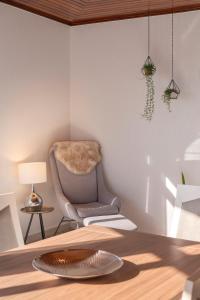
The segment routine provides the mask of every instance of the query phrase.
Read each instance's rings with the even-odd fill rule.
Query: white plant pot
[[[180,202],[181,204],[190,201],[195,200],[199,198],[200,198],[200,186],[188,185],[184,185],[181,184],[177,185],[177,194],[176,199],[179,200],[175,202]]]

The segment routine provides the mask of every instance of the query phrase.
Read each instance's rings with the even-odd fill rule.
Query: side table
[[[43,206],[41,209],[42,210],[34,211],[31,208],[27,207],[22,208],[21,211],[24,213],[31,214],[31,215],[27,229],[24,240],[25,245],[26,243],[30,229],[34,215],[38,215],[39,217],[41,232],[42,239],[45,239],[45,232],[43,220],[42,214],[47,213],[49,213],[53,211],[54,209],[54,207]]]

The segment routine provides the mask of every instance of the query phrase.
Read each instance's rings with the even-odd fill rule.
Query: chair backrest
[[[67,169],[60,161],[56,160],[56,163],[59,177],[61,186],[64,194],[69,200],[71,203],[76,204],[95,202],[97,201],[97,188],[96,167],[91,173],[84,175],[77,175],[70,172]]]
[[[100,146],[97,142],[93,141],[66,141],[55,143],[51,149],[53,149],[56,166],[56,170],[62,190],[64,194],[69,200],[73,204],[80,204],[94,202],[98,201],[97,178],[97,165],[101,160]]]
[[[191,277],[187,279],[182,296],[181,300],[199,300],[200,298],[200,270],[196,271]]]

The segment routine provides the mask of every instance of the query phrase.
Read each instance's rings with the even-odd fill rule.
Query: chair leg
[[[63,216],[61,220],[58,225],[54,234],[54,237],[56,235],[60,227],[60,226],[62,223],[65,217]]]
[[[30,220],[28,226],[25,236],[24,241],[25,245],[26,244],[28,236],[30,229],[34,214],[31,214]]]
[[[45,239],[45,232],[44,227],[42,214],[39,214],[39,216],[41,231],[42,239]]]

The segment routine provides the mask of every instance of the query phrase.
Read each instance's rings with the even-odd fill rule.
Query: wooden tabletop
[[[25,207],[21,208],[21,212],[31,214],[38,214],[49,213],[53,211],[54,209],[54,207],[45,206],[41,206],[43,207],[39,210],[35,210],[35,212],[32,207]]]
[[[28,299],[47,300],[123,300],[131,300],[142,299],[146,300],[165,299],[180,299],[181,295],[186,279],[193,274],[196,270],[200,268],[200,243],[186,241],[148,234],[136,232],[118,231],[93,225],[41,241],[10,251],[5,252],[0,254],[0,299],[13,299],[24,300]],[[59,279],[53,276],[34,270],[31,264],[34,257],[40,254],[48,251],[67,248],[82,247],[107,250],[121,256],[124,260],[124,265],[121,269],[110,275],[101,278],[82,281],[75,281],[64,279]]]

